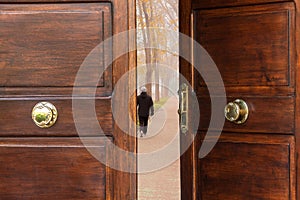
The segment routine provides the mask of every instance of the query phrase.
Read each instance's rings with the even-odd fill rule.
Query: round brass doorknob
[[[236,99],[235,101],[231,102],[226,105],[224,110],[225,118],[229,121],[237,124],[241,124],[245,122],[247,120],[249,112],[246,102],[240,99]]]
[[[34,122],[38,127],[43,128],[48,128],[54,125],[57,119],[58,115],[57,109],[56,109],[54,105],[48,102],[40,102],[35,105],[32,110],[32,118]]]

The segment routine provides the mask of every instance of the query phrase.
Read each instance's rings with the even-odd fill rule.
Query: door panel
[[[284,2],[280,0],[203,0],[201,1],[193,1],[192,3],[192,7],[195,9],[215,8],[220,7],[222,8],[227,7],[240,6],[245,5],[249,5],[254,4],[252,5],[258,4],[269,3],[280,2]],[[287,0],[286,2],[288,2]]]
[[[0,119],[0,136],[71,136],[78,136],[74,122],[72,107],[72,98],[61,98],[57,97],[51,98],[43,97],[45,98],[25,98],[27,99],[16,98],[0,99],[0,108],[3,114],[4,112],[6,116]],[[80,101],[82,105],[82,113],[93,113],[91,106],[94,100],[95,102],[95,109],[97,114],[98,124],[92,124],[92,116],[84,114],[85,117],[77,120],[80,126],[85,128],[86,133],[81,133],[81,136],[91,136],[108,135],[112,135],[112,123],[111,100],[110,98],[96,98],[96,100],[88,98]],[[36,103],[46,101],[53,103],[58,111],[58,119],[54,126],[48,129],[41,129],[35,125],[31,117],[31,112]],[[93,131],[94,129],[100,125],[104,133],[96,133]]]
[[[294,117],[295,112],[294,107],[295,99],[292,97],[265,97],[261,96],[253,97],[245,96],[247,97],[239,96],[234,97],[227,97],[228,102],[232,102],[236,99],[241,98],[247,103],[249,111],[247,122],[243,124],[237,124],[226,121],[222,130],[227,132],[246,133],[252,132],[253,133],[281,134],[293,134],[295,126]],[[200,117],[199,130],[206,130],[208,129],[211,116],[211,106],[209,97],[202,97],[200,94],[198,99],[200,110]],[[220,109],[218,112],[222,117],[224,114],[224,109]],[[214,98],[215,101],[221,102],[222,98]],[[211,128],[214,129],[215,128],[212,124]]]
[[[0,12],[0,49],[2,49],[0,56],[0,67],[1,71],[0,78],[0,86],[11,87],[72,87],[78,70],[87,55],[92,50],[105,39],[111,36],[112,21],[111,6],[109,3],[91,3],[89,4],[8,4],[1,5]],[[105,66],[105,55],[111,54],[111,50],[107,49],[108,52],[100,52],[99,60],[94,60],[95,63],[86,74],[90,77],[81,81],[79,86],[93,86],[90,81],[97,75],[94,71]],[[97,86],[111,88],[111,74],[107,74],[106,80],[102,77]],[[30,77],[25,79],[21,77]]]
[[[1,199],[78,199],[93,199],[95,200],[106,199],[106,184],[110,173],[107,167],[92,156],[82,144],[79,139],[73,138],[20,138],[16,139],[4,138],[0,138],[0,172],[1,170],[0,195]],[[106,150],[107,139],[95,138],[85,138],[85,144],[95,151],[99,152],[98,156],[101,156],[104,160],[107,155]]]
[[[222,76],[225,86],[293,86],[293,82],[291,56],[292,46],[290,45],[293,37],[291,31],[294,25],[293,19],[294,17],[294,8],[292,4],[286,3],[267,6],[260,6],[240,8],[221,9],[205,11],[199,10],[194,10],[194,23],[195,39],[203,46],[213,59],[219,70]],[[198,86],[205,86],[201,80]]]
[[[293,153],[294,155],[294,143],[292,137],[265,137],[249,135],[240,136],[236,135],[231,135],[228,137],[223,137],[208,156],[202,159],[198,159],[199,188],[201,200],[217,200],[222,199],[226,200],[239,199],[251,200],[255,199],[282,200],[291,199],[293,196],[292,181],[295,179]]]

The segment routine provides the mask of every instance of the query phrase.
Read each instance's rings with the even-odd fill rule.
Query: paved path
[[[139,170],[144,171],[148,171],[152,169],[158,169],[153,172],[143,173],[139,174],[138,179],[138,200],[149,200],[153,199],[158,200],[180,200],[180,179],[179,172],[180,168],[178,157],[179,159],[178,120],[178,116],[177,112],[178,106],[178,101],[175,97],[171,97],[164,105],[161,109],[157,111],[151,120],[147,136],[139,139],[138,148],[139,153],[146,153],[145,157],[139,159]],[[161,168],[162,164],[166,167]],[[159,151],[159,153],[155,152]]]

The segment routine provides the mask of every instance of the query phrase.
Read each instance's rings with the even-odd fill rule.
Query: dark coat
[[[147,95],[147,93],[146,92],[142,92],[141,94],[137,96],[138,115],[144,117],[148,117],[149,115],[150,114],[152,116],[154,114],[153,101],[151,97],[152,96]],[[149,112],[150,110],[150,113]]]

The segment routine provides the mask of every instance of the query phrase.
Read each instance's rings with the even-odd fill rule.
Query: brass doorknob
[[[32,118],[34,122],[38,127],[43,128],[48,128],[54,125],[57,119],[58,115],[57,109],[56,109],[54,105],[48,102],[40,102],[35,105],[32,110]]]
[[[229,121],[237,124],[241,124],[245,122],[247,120],[249,112],[246,102],[240,99],[236,99],[235,101],[231,102],[230,102],[226,105],[224,110],[225,118]]]

